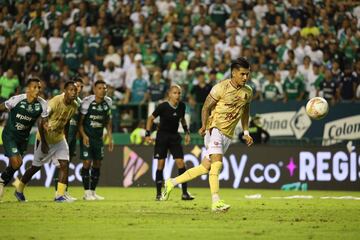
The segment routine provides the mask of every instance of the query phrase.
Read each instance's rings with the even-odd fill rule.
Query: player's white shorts
[[[55,144],[49,144],[49,150],[47,154],[44,154],[41,150],[41,141],[36,141],[34,149],[34,159],[32,163],[33,166],[42,167],[45,163],[52,162],[54,165],[59,166],[59,164],[58,160],[65,160],[69,161],[69,148],[67,143],[65,139],[63,139],[63,140]]]
[[[231,143],[231,139],[226,136],[220,132],[217,128],[213,128],[211,131],[207,130],[204,138],[204,142],[207,152],[205,156],[209,158],[210,155],[215,154],[225,154],[228,148]]]

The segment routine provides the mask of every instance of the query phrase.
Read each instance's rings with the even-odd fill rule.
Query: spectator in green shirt
[[[284,96],[284,100],[285,104],[288,100],[295,100],[300,101],[303,99],[305,86],[301,78],[297,76],[296,75],[296,67],[292,66],[289,72],[289,76],[286,77],[283,86]]]
[[[20,84],[18,79],[16,75],[14,75],[14,73],[12,69],[8,69],[8,70],[0,79],[0,102],[2,102],[6,100],[11,96],[19,91],[19,88]]]

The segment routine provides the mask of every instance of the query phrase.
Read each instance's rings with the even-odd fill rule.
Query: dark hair
[[[103,80],[97,80],[94,85],[95,87],[99,84],[105,84],[107,83]]]
[[[241,57],[237,58],[238,59],[232,61],[231,66],[231,73],[232,73],[234,69],[244,68],[248,69],[250,68],[250,64],[247,59],[243,57]]]
[[[75,81],[70,80],[70,81],[65,82],[64,87],[65,90],[68,86],[73,85],[75,86],[76,85]]]
[[[72,82],[73,80],[76,84],[78,82],[83,83],[82,77],[78,76],[74,78],[73,78]]]
[[[28,79],[26,83],[26,88],[28,86],[33,82],[41,83],[39,82],[41,82],[39,78],[37,77],[32,77]]]

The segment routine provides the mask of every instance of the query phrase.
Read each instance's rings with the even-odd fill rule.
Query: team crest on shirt
[[[32,106],[30,105],[28,105],[27,111],[32,112],[33,110]]]
[[[101,105],[99,105],[97,109],[99,111],[103,111],[103,109]]]
[[[92,110],[96,110],[96,106],[94,106],[93,105]]]
[[[19,152],[18,151],[17,148],[12,148],[12,152],[15,153]]]

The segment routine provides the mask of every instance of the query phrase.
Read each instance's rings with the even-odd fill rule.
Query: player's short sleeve
[[[83,99],[82,104],[81,102],[80,112],[81,114],[86,115],[88,112],[88,108],[89,110],[90,105],[93,101],[96,98],[94,97],[96,96],[93,95],[89,96]]]
[[[38,101],[40,102],[42,109],[41,117],[44,118],[48,117],[49,116],[48,105],[46,101],[47,100],[42,99],[44,98],[38,97]]]
[[[112,110],[112,103],[113,105],[112,100],[111,98],[106,96],[105,99],[106,102],[109,108],[107,114],[108,117],[112,118],[112,112],[111,108]]]
[[[216,84],[213,88],[212,88],[210,92],[210,96],[215,100],[217,101],[220,100],[224,92],[224,85],[223,87],[221,83]]]
[[[26,98],[26,94],[20,94],[22,95],[17,95],[12,97],[6,101],[4,102],[5,106],[9,111],[13,108],[21,101]]]
[[[158,105],[152,114],[155,118],[159,116],[163,112],[165,105],[165,103],[160,103],[162,104]]]

